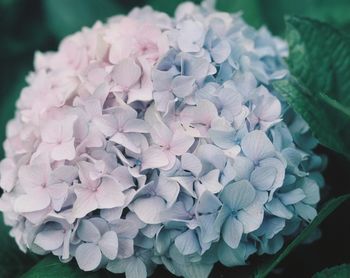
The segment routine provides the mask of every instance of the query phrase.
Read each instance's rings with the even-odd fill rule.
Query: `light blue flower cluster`
[[[320,189],[325,183],[320,173],[326,161],[312,151],[318,143],[311,135],[308,125],[272,90],[272,81],[286,78],[288,71],[282,59],[289,54],[286,43],[271,36],[265,28],[256,30],[246,24],[240,16],[216,11],[206,1],[201,7],[188,2],[179,6],[173,19],[150,8],[134,9],[127,18],[111,18],[106,32],[101,25],[92,30],[97,34],[96,49],[86,48],[88,63],[80,50],[78,55],[69,56],[69,63],[74,60],[74,70],[66,70],[67,76],[63,80],[61,60],[49,55],[43,60],[38,59],[37,76],[55,73],[65,85],[63,89],[56,84],[48,87],[59,97],[60,105],[50,98],[44,101],[37,97],[34,104],[29,105],[29,94],[45,82],[37,82],[24,93],[18,106],[20,110],[6,144],[8,158],[1,163],[1,186],[6,192],[0,200],[0,210],[4,211],[6,223],[14,227],[11,232],[24,251],[27,247],[37,254],[53,253],[65,262],[75,258],[80,268],[89,271],[104,267],[114,273],[125,273],[127,278],[144,278],[151,275],[158,265],[164,265],[171,273],[188,278],[206,278],[217,261],[228,267],[245,265],[252,254],[274,254],[282,248],[285,237],[293,236],[317,215],[316,206],[320,199]],[[79,82],[67,95],[58,95],[69,87],[66,80]],[[147,34],[140,32],[137,21],[146,26]],[[86,29],[84,41],[95,42]],[[138,34],[138,41],[129,35],[130,30]],[[66,45],[70,52],[79,41]],[[51,124],[47,127],[43,119],[46,114]]]

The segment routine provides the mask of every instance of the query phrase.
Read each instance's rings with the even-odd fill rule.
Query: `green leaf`
[[[29,269],[35,262],[36,257],[30,254],[25,254],[20,251],[13,238],[10,238],[9,233],[9,227],[5,226],[3,222],[2,214],[0,214],[0,244],[1,248],[0,257],[0,277],[19,277],[21,273]]]
[[[264,278],[291,252],[301,243],[305,241],[327,217],[338,208],[341,204],[350,199],[350,193],[333,199],[327,202],[323,207],[316,218],[286,247],[281,251],[272,257],[269,261],[259,268],[258,268],[254,278]]]
[[[72,262],[70,263],[63,263],[56,257],[52,256],[48,256],[44,258],[27,272],[20,278],[62,278],[60,277],[69,278],[99,278],[108,277],[104,271],[96,272],[84,272],[80,270],[76,264]]]
[[[306,16],[330,23],[342,29],[345,29],[346,25],[350,23],[350,6],[348,0],[336,0],[338,1],[330,0],[292,0],[294,1],[286,0],[260,0],[260,6],[262,15],[265,22],[271,31],[278,34],[282,33],[284,30],[284,16],[289,14],[292,15]]]
[[[261,9],[260,10],[259,0],[248,0],[250,1],[244,0],[218,0],[217,3],[217,8],[220,10],[233,13],[234,12],[242,12],[244,20],[249,24],[255,27],[260,27],[264,22],[262,18]]]
[[[169,1],[159,0],[149,0],[148,2],[147,0],[147,5],[150,5],[153,9],[161,11],[166,13],[172,16],[174,15],[175,10],[179,4],[180,4],[186,1],[184,0],[173,0]],[[197,4],[201,3],[201,0],[195,0],[191,2],[193,2]]]
[[[346,278],[350,277],[350,264],[342,264],[344,265],[340,265],[325,269],[320,272],[316,273],[312,278]]]
[[[243,11],[243,18],[250,24],[256,27],[262,26],[263,22],[260,12],[259,0],[248,0],[250,1],[242,0],[216,0],[216,8],[223,11],[232,13],[239,12]],[[170,1],[158,0],[151,0],[146,3],[151,6],[155,9],[168,13],[170,15],[174,15],[174,12],[177,6],[186,0],[174,0]],[[193,3],[199,4],[203,1],[201,0],[192,0]]]
[[[97,0],[73,0],[75,1],[67,0],[45,0],[43,2],[46,13],[48,26],[55,35],[60,39],[67,35],[79,30],[84,26],[91,26],[96,20],[104,20],[108,17],[125,12],[122,7],[118,3],[117,1],[109,0],[105,0],[101,1]]]
[[[276,90],[282,94],[290,105],[307,121],[315,135],[320,141],[324,145],[350,158],[350,39],[342,35],[339,31],[328,25],[314,20],[297,17],[290,17],[286,19],[287,27],[287,38],[290,49],[290,54],[287,61],[292,75],[288,80],[278,81],[273,84]]]

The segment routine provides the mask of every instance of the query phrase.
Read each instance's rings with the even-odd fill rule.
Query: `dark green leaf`
[[[84,272],[80,270],[76,264],[72,262],[70,263],[64,263],[60,262],[58,258],[53,256],[48,256],[44,258],[27,272],[23,276],[22,274],[21,278],[62,278],[60,277],[68,278],[103,278],[108,277],[104,271],[98,272]]]
[[[258,269],[255,275],[255,278],[264,278],[292,251],[301,243],[305,241],[327,217],[339,207],[345,201],[350,199],[350,193],[333,199],[327,202],[323,207],[316,218],[286,247],[281,251],[272,257],[272,259]]]
[[[325,269],[320,272],[316,273],[312,278],[346,278],[350,277],[350,264],[342,264],[344,265],[340,265]]]
[[[168,13],[170,16],[174,15],[175,10],[180,3],[185,2],[185,0],[173,0],[169,1],[159,0],[151,0],[147,1],[148,6],[149,5],[156,10],[157,10]],[[193,2],[198,4],[202,2],[199,0],[195,0],[191,2]]]
[[[283,95],[289,103],[309,124],[316,137],[319,139],[322,144],[350,158],[350,39],[342,35],[340,32],[328,25],[320,22],[308,19],[296,17],[290,17],[286,20],[287,26],[287,38],[290,49],[290,55],[288,59],[289,66],[292,76],[287,80],[279,81],[274,83],[275,89]]]
[[[256,27],[262,26],[263,22],[260,13],[259,4],[259,0],[248,0],[250,1],[242,0],[218,0],[216,3],[216,8],[223,11],[232,13],[237,12],[243,12],[243,18],[250,24]],[[185,0],[174,0],[170,1],[158,0],[151,0],[146,3],[151,6],[155,9],[168,13],[169,15],[173,15],[176,8],[180,3],[185,2]],[[202,2],[201,0],[193,0],[192,2],[198,4]]]
[[[254,26],[255,27],[259,27],[263,25],[263,21],[260,9],[259,0],[248,0],[250,1],[244,0],[218,0],[217,3],[217,8],[223,11],[232,13],[241,11],[243,13],[243,17],[247,22],[249,24]]]
[[[301,0],[277,0],[279,1],[271,0],[260,0],[261,5],[260,6],[264,21],[273,32],[280,34],[284,29],[284,22],[283,17],[288,14],[293,15],[299,15],[306,16],[333,24],[340,28],[345,29],[346,25],[350,23],[350,6],[348,0],[307,0],[309,1]]]
[[[18,277],[25,271],[29,269],[35,262],[35,257],[29,254],[25,254],[20,251],[14,240],[15,239],[10,238],[9,233],[9,227],[5,226],[3,222],[2,214],[0,214],[0,246],[1,250],[0,255],[0,277],[4,278],[9,277],[13,278]]]
[[[73,0],[75,1],[67,0],[45,0],[43,3],[45,8],[49,27],[58,38],[61,38],[78,30],[85,26],[91,26],[96,20],[105,20],[107,17],[125,12],[121,6],[119,5],[117,1],[107,0],[100,1],[98,0]]]

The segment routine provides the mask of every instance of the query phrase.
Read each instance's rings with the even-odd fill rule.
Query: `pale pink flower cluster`
[[[0,163],[0,186],[4,192],[0,199],[0,205],[6,224],[12,226],[11,233],[23,251],[29,249],[38,254],[52,253],[65,262],[75,258],[80,268],[87,271],[105,268],[114,273],[125,273],[127,278],[144,278],[151,275],[157,265],[163,265],[175,275],[194,278],[206,278],[217,261],[228,267],[244,265],[251,254],[276,253],[283,245],[285,236],[294,234],[303,223],[316,217],[316,206],[320,199],[319,188],[324,183],[320,171],[325,163],[312,150],[317,144],[307,125],[273,90],[272,81],[287,77],[288,73],[282,58],[287,52],[286,44],[270,35],[266,29],[254,30],[238,16],[216,11],[207,0],[200,7],[188,2],[178,7],[173,18],[149,8],[135,9],[127,16],[117,16],[67,37],[60,44],[57,52],[37,53],[35,57],[35,70],[27,77],[28,85],[20,94],[14,119],[7,125],[7,138],[4,144],[6,156]]]
[[[5,192],[0,203],[1,209],[7,212],[5,221],[14,226],[13,232],[23,249],[29,245],[22,236],[21,227],[16,227],[16,223],[24,217],[35,225],[42,223],[48,216],[61,217],[71,223],[95,210],[119,207],[126,207],[131,200],[135,185],[133,179],[142,170],[156,166],[152,160],[161,152],[159,147],[149,146],[144,134],[150,132],[149,125],[137,115],[144,104],[152,100],[153,85],[151,79],[151,70],[155,64],[169,48],[168,38],[157,25],[131,17],[115,17],[104,25],[98,21],[92,28],[87,28],[64,39],[60,44],[57,52],[42,53],[38,52],[35,56],[35,71],[30,74],[27,79],[29,86],[24,88],[17,103],[16,117],[9,122],[7,129],[7,139],[5,143],[6,158],[1,163],[1,187]],[[144,161],[141,168],[137,170],[121,165],[116,157],[121,148],[125,148]],[[163,154],[163,159],[167,159],[168,155]]]

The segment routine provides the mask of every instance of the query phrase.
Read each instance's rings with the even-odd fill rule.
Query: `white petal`
[[[181,156],[181,165],[182,169],[189,171],[195,176],[198,177],[202,170],[202,166],[201,162],[194,154],[190,153],[186,153]]]
[[[123,206],[125,202],[125,197],[119,184],[112,179],[110,178],[104,178],[97,190],[95,194],[99,209],[100,208],[111,208]]]
[[[136,200],[132,203],[132,209],[136,214],[144,223],[151,224],[158,224],[162,222],[160,215],[162,210],[163,211],[166,207],[166,203],[162,198],[155,196],[156,197],[146,198],[140,198]]]
[[[202,187],[209,191],[213,193],[217,193],[221,191],[223,188],[223,186],[219,181],[220,170],[219,169],[215,169],[209,172],[205,175],[199,178],[199,181],[201,182],[196,183],[196,190],[197,188],[198,187]]]
[[[141,259],[134,257],[132,259],[131,257],[131,262],[128,264],[127,265],[125,271],[125,276],[128,278],[146,278],[147,276],[147,270],[145,265]]]
[[[118,251],[118,238],[117,234],[113,231],[109,231],[104,234],[103,235],[98,244],[102,253],[108,258],[108,259],[113,260],[117,257]]]
[[[82,219],[79,223],[79,225],[77,231],[77,236],[82,240],[88,242],[94,242],[94,243],[98,242],[101,236],[100,232],[98,229],[90,220],[86,219]]]
[[[191,147],[194,142],[194,138],[188,135],[184,132],[179,129],[176,129],[173,135],[170,145],[171,152],[178,156],[183,154]]]
[[[189,255],[200,251],[200,248],[197,236],[196,235],[195,231],[191,230],[187,230],[187,231],[178,236],[175,240],[175,245],[181,254],[185,255]]]
[[[256,189],[264,191],[268,190],[272,189],[271,188],[274,184],[276,178],[277,172],[275,168],[271,167],[263,167],[257,166],[251,174],[250,180],[252,184]]]
[[[120,238],[119,241],[118,252],[117,257],[118,259],[122,259],[130,257],[134,254],[134,243],[132,239],[126,238]]]
[[[272,153],[274,150],[274,146],[264,132],[257,130],[251,132],[244,136],[241,143],[241,147],[244,154],[249,158],[254,161],[257,161],[264,158],[268,155]]]
[[[196,195],[194,191],[194,184],[195,178],[192,175],[188,176],[184,176],[172,177],[170,178],[178,182],[180,185],[186,192],[188,194],[191,196],[195,197]]]
[[[223,238],[227,245],[228,245],[233,249],[237,248],[240,242],[243,232],[243,226],[240,221],[237,220],[236,217],[232,216],[228,218],[227,218],[222,228],[222,234]]]
[[[75,192],[77,196],[77,198],[73,206],[73,217],[77,218],[81,218],[98,208],[98,204],[95,195],[92,191],[81,186],[75,188]]]
[[[129,119],[123,129],[124,132],[132,132],[147,133],[151,130],[150,129],[148,125],[144,120],[138,119]]]
[[[57,161],[64,160],[73,160],[76,154],[74,143],[74,138],[73,138],[68,141],[58,144],[52,149],[51,156],[52,159]]]
[[[97,268],[100,264],[102,257],[101,251],[97,245],[92,243],[84,243],[80,245],[79,245],[75,253],[75,257],[80,268],[81,269],[85,271],[91,271],[97,269]]]
[[[244,233],[249,233],[256,230],[257,229],[261,226],[264,216],[264,205],[268,199],[268,195],[266,192],[262,192],[258,191],[256,195],[256,197],[252,204],[248,207],[238,212],[237,217],[239,221],[243,224],[243,229]]]
[[[43,189],[39,189],[34,191],[29,194],[20,195],[15,201],[14,208],[15,211],[21,213],[25,213],[34,212],[45,209],[46,208],[50,205],[51,200],[49,195],[47,191]]]
[[[43,230],[37,234],[35,238],[34,243],[43,249],[47,251],[52,251],[57,249],[62,246],[64,238],[64,231],[62,230]]]
[[[139,81],[142,72],[140,66],[136,64],[134,60],[130,58],[121,61],[114,67],[112,72],[111,74],[114,81],[119,85],[120,85],[125,88],[129,88]]]
[[[123,146],[131,151],[135,153],[140,153],[140,148],[133,139],[135,139],[130,137],[130,134],[117,132],[110,138],[110,141],[114,142]]]
[[[160,168],[166,166],[169,162],[168,157],[162,150],[157,147],[150,147],[142,153],[142,162],[141,169],[142,171],[148,169],[156,168]]]
[[[237,182],[231,183],[225,186],[223,190],[220,195],[220,200],[232,210],[236,211],[247,207],[253,202],[256,196],[256,192],[252,185],[247,181],[246,180],[242,180]]]

